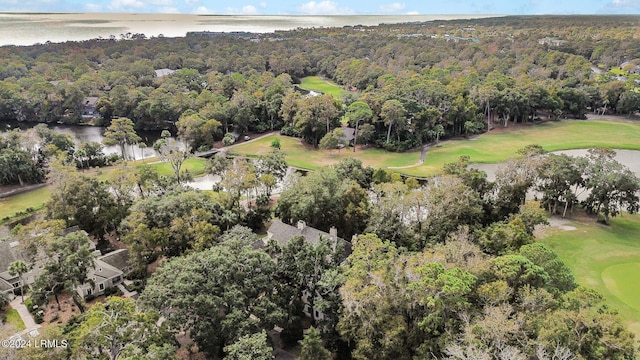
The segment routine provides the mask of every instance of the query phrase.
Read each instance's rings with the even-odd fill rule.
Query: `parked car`
[[[244,136],[244,140],[247,141],[251,139],[251,137],[249,136]]]

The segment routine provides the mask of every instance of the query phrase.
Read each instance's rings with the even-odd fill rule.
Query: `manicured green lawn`
[[[49,191],[47,187],[43,187],[34,190],[11,196],[7,198],[0,199],[0,219],[13,216],[18,212],[23,211],[30,207],[35,209],[40,208],[45,201],[49,199]]]
[[[6,315],[7,321],[7,326],[11,326],[12,331],[15,333],[19,332],[25,329],[24,324],[22,321],[22,319],[18,313],[18,310],[7,307],[7,308],[4,312],[5,317]]]
[[[318,91],[327,94],[331,95],[336,98],[340,100],[341,95],[348,92],[338,85],[328,80],[323,79],[319,76],[309,76],[301,79],[300,88],[307,90]]]
[[[576,228],[576,230],[562,230],[554,227],[545,231],[547,235],[541,241],[551,247],[566,264],[571,268],[578,283],[597,290],[605,296],[611,306],[619,311],[621,316],[635,334],[637,339],[640,338],[640,215],[625,215],[612,219],[610,226],[601,225],[591,220],[580,222],[575,221],[567,224]]]
[[[18,212],[23,211],[30,207],[37,209],[42,208],[43,203],[50,198],[49,190],[49,186],[44,187],[1,199],[0,200],[0,219],[7,217],[12,217]],[[205,169],[206,159],[198,158],[190,158],[182,165],[182,170],[188,170],[192,176],[200,176],[206,173]],[[173,176],[173,172],[169,163],[154,163],[150,165],[155,167],[160,175]],[[97,173],[100,180],[107,180],[111,172],[119,167],[117,166],[111,166],[95,170],[91,170],[91,172]],[[127,162],[128,166],[134,167],[143,162]]]
[[[181,168],[182,171],[188,171],[194,176],[200,176],[206,173],[205,167],[206,159],[200,158],[191,158],[186,160],[183,164]],[[150,165],[158,170],[159,175],[168,176],[173,176],[173,171],[171,167],[168,163],[154,163]]]
[[[287,160],[290,165],[308,169],[315,169],[338,162],[342,157],[354,157],[362,160],[365,165],[388,168],[406,167],[393,170],[404,174],[421,177],[435,174],[441,170],[443,164],[456,161],[460,155],[469,155],[473,163],[498,163],[513,157],[518,149],[530,144],[539,144],[546,150],[550,151],[585,148],[603,146],[620,149],[629,149],[640,150],[640,124],[621,121],[565,121],[563,122],[551,122],[519,128],[502,132],[484,134],[473,140],[462,140],[446,141],[439,146],[429,149],[424,164],[419,164],[420,151],[401,153],[388,152],[378,149],[359,150],[354,154],[351,149],[344,149],[339,152],[335,150],[330,154],[327,150],[311,149],[300,144],[300,139],[273,134],[249,143],[240,144],[232,147],[232,152],[246,156],[265,154],[270,151],[270,143],[278,136],[281,142],[281,148],[287,155]]]
[[[435,173],[441,169],[444,163],[455,162],[460,155],[469,155],[473,163],[496,163],[501,162],[515,155],[517,150],[529,144],[538,144],[548,151],[588,148],[598,146],[602,146],[620,149],[640,150],[640,124],[632,122],[618,121],[578,121],[549,122],[537,125],[533,125],[503,132],[490,133],[481,135],[474,140],[460,140],[444,142],[441,147],[432,147],[427,153],[424,165],[400,170],[403,174],[418,176],[427,176]]]
[[[378,149],[359,150],[354,153],[352,148],[348,148],[340,150],[333,150],[331,153],[327,150],[311,149],[302,145],[300,139],[276,134],[271,134],[254,141],[233,146],[231,148],[232,153],[244,156],[250,156],[263,155],[271,151],[270,143],[276,138],[280,139],[281,149],[286,155],[286,161],[292,166],[301,168],[314,170],[320,167],[330,165],[336,163],[341,159],[347,157],[353,157],[361,160],[364,164],[374,167],[405,166],[416,164],[420,158],[420,152],[398,153],[393,153]]]

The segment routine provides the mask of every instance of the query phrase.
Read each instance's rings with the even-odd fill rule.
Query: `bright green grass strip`
[[[193,176],[200,176],[206,173],[205,167],[206,159],[200,158],[188,158],[183,164],[180,171],[188,171]],[[157,170],[159,175],[166,176],[173,176],[174,174],[172,169],[169,163],[163,163],[154,163],[150,165]]]
[[[12,217],[18,212],[22,212],[31,207],[37,210],[42,208],[43,203],[47,201],[50,197],[49,191],[49,186],[40,188],[15,195],[6,198],[0,199],[0,219],[7,217]],[[204,175],[206,172],[205,167],[206,159],[198,158],[191,158],[186,160],[182,167],[182,171],[188,170],[193,177]],[[87,174],[93,173],[97,174],[98,178],[103,181],[109,179],[110,173],[119,167],[117,165],[89,171]],[[173,171],[168,163],[156,163],[149,165],[157,168],[159,175],[173,176]],[[139,162],[128,162],[128,167],[135,167]]]
[[[25,326],[17,310],[12,308],[8,308],[5,312],[6,319],[7,325],[12,326],[12,330],[16,333],[21,331],[25,329]]]
[[[628,75],[628,73],[619,67],[614,67],[609,70],[609,72],[612,74],[618,76],[623,76]]]
[[[640,311],[640,262],[636,262],[634,263],[629,263],[614,265],[607,268],[602,272],[602,279],[610,293],[612,294],[636,311]]]
[[[551,247],[565,263],[571,268],[578,283],[596,290],[603,294],[611,306],[619,311],[622,318],[638,339],[640,336],[640,215],[631,215],[626,214],[622,217],[612,218],[610,227],[589,221],[585,223],[577,222],[571,222],[567,224],[577,229],[570,231],[553,228],[546,231],[548,235],[540,241]]]
[[[301,79],[300,88],[307,90],[316,91],[331,95],[335,98],[340,99],[342,95],[348,92],[338,85],[328,80],[323,79],[318,76],[309,76]]]
[[[270,134],[254,141],[237,145],[231,147],[231,152],[242,156],[259,155],[267,154],[271,149],[270,145],[273,140],[277,138],[280,140],[281,150],[285,153],[287,162],[292,166],[301,168],[314,170],[320,167],[335,164],[343,158],[351,157],[359,159],[366,165],[374,167],[405,166],[416,164],[420,158],[420,152],[394,153],[378,149],[359,150],[354,153],[352,148],[346,148],[339,151],[335,150],[332,151],[315,149],[302,145],[300,139],[292,137]]]
[[[0,219],[7,217],[13,217],[18,212],[22,212],[31,207],[35,209],[42,207],[42,204],[50,197],[48,188],[47,186],[36,189],[4,198],[0,199]]]
[[[548,151],[588,148],[599,146],[620,149],[640,150],[640,124],[634,122],[616,121],[564,121],[562,122],[551,122],[523,127],[505,132],[484,134],[473,140],[460,140],[444,142],[441,147],[430,148],[427,154],[424,165],[412,168],[399,170],[403,173],[416,176],[426,176],[434,174],[441,169],[443,164],[456,161],[460,155],[469,155],[473,163],[498,163],[516,155],[517,150],[529,144],[538,144]]]

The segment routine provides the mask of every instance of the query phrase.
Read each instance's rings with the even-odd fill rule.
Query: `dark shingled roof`
[[[8,271],[9,267],[11,263],[17,260],[13,250],[12,250],[10,241],[0,241],[0,273]]]
[[[304,225],[302,229],[286,224],[279,220],[272,220],[270,228],[267,230],[271,238],[277,241],[279,245],[284,246],[295,236],[303,236],[305,240],[314,244],[317,244],[321,236],[325,238],[335,239],[330,234],[314,228]],[[335,237],[338,243],[344,246],[345,252],[345,256],[350,255],[352,247],[350,243],[339,237]]]
[[[130,265],[129,260],[130,258],[128,249],[119,249],[99,257],[98,259],[122,271],[126,270]]]
[[[348,142],[350,142],[355,139],[355,128],[347,127],[343,127],[340,129],[342,129],[345,135],[341,138],[344,140]]]

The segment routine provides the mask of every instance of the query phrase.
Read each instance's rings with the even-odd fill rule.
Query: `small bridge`
[[[215,148],[210,150],[202,152],[197,152],[193,155],[196,157],[205,158],[209,158],[213,156],[222,150],[223,149],[219,149]]]

